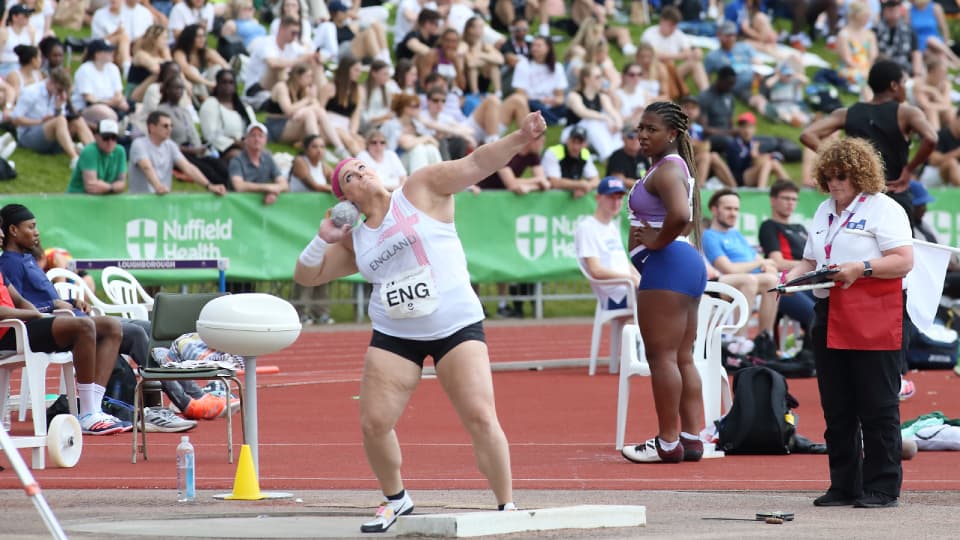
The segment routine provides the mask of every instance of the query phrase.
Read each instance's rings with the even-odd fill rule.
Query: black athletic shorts
[[[58,348],[53,337],[52,327],[55,317],[44,317],[25,322],[28,339],[31,349],[35,352],[51,353],[54,352],[64,352],[70,349],[65,348]],[[0,350],[15,350],[17,345],[14,331],[10,329],[0,339]]]
[[[459,344],[468,341],[479,341],[485,343],[485,337],[482,322],[476,322],[460,329],[449,337],[433,340],[416,340],[391,336],[374,330],[371,340],[370,346],[388,351],[403,357],[415,363],[422,368],[426,357],[432,356],[435,367],[443,357]]]

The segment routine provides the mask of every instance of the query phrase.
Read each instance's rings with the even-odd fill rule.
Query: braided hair
[[[693,145],[688,131],[690,122],[688,115],[675,102],[659,101],[647,105],[645,111],[658,115],[670,129],[677,129],[677,148],[680,156],[686,164],[691,177],[696,177],[696,165]],[[702,210],[699,190],[695,182],[688,188],[693,190],[692,198],[693,202],[693,229],[697,248],[701,250],[702,222]]]

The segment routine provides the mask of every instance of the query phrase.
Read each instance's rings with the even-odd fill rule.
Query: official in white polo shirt
[[[900,419],[899,409],[900,363],[906,324],[904,278],[914,265],[910,222],[902,208],[885,194],[884,168],[876,149],[863,139],[847,138],[822,146],[813,172],[820,189],[831,196],[819,206],[811,225],[802,262],[780,279],[786,280],[831,264],[840,271],[831,278],[836,282],[834,288],[818,290],[812,335],[820,394],[826,425],[825,437],[829,453],[830,489],[814,501],[815,506],[854,506],[862,508],[896,507],[902,481]]]

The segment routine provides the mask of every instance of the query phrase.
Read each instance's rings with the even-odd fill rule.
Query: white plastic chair
[[[99,299],[89,288],[80,276],[68,270],[60,268],[52,268],[46,272],[47,278],[51,280],[61,299],[68,300],[79,298],[87,302],[95,314],[104,315],[115,315],[123,318],[149,320],[148,310],[144,305],[133,303],[109,304]],[[54,281],[62,277],[63,281]]]
[[[603,327],[607,322],[611,322],[609,371],[613,374],[618,373],[621,363],[620,350],[624,325],[632,318],[633,325],[637,325],[636,314],[636,295],[628,293],[626,297],[626,307],[619,309],[607,309],[606,299],[598,296],[597,301],[591,341],[590,359],[588,373],[591,376],[595,375]],[[625,286],[629,292],[634,290],[634,283],[629,279],[624,278],[608,279],[596,279],[592,277],[584,266],[582,260],[578,259],[578,265],[582,273],[588,280],[592,286],[599,285],[618,285]]]
[[[720,299],[706,294],[701,298],[698,313],[698,326],[694,349],[694,362],[701,377],[705,424],[710,425],[720,417],[723,389],[729,385],[726,372],[722,364],[721,347],[722,333],[734,333],[745,325],[750,313],[746,299],[739,291],[728,285],[716,282],[708,282],[704,292],[722,294],[731,300]],[[618,395],[616,449],[621,450],[624,444],[630,389],[630,376],[650,376],[650,368],[645,357],[642,339],[637,325],[628,325],[624,328],[621,346],[621,363]],[[736,321],[728,325],[734,310],[738,311]]]
[[[110,266],[103,269],[101,276],[101,284],[108,299],[115,304],[134,304],[143,305],[148,312],[153,309],[154,299],[146,291],[135,277],[127,271],[117,266]]]
[[[32,351],[27,338],[26,324],[17,319],[0,320],[0,328],[8,328],[16,334],[17,350],[0,351],[0,412],[5,415],[9,413],[7,400],[10,393],[10,381],[13,370],[22,369],[21,380],[22,386],[19,405],[20,422],[24,420],[27,408],[31,408],[34,428],[34,436],[14,437],[14,444],[19,448],[32,448],[32,468],[37,469],[45,469],[45,455],[44,448],[48,446],[48,429],[46,417],[46,369],[51,364],[58,364],[61,368],[61,379],[64,383],[70,413],[75,416],[78,414],[73,358],[71,353],[46,354]],[[56,462],[60,456],[53,456]]]

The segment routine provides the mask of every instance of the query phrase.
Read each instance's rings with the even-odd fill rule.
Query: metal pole
[[[244,356],[244,371],[245,375],[244,388],[244,431],[246,442],[249,445],[255,470],[259,479],[258,440],[258,416],[256,356]]]

